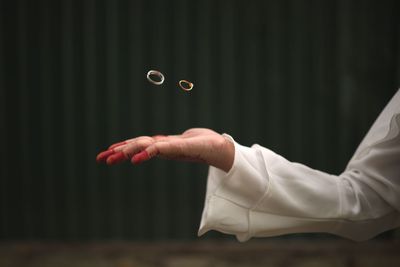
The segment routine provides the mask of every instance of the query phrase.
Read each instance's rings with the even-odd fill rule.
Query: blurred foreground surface
[[[354,267],[383,266],[387,267],[400,266],[400,241],[373,241],[358,243],[347,241],[321,241],[293,240],[261,241],[256,240],[244,244],[233,242],[214,242],[208,241],[192,242],[138,243],[88,243],[84,244],[62,243],[0,243],[0,267],[7,267],[45,267],[50,266],[65,267],[69,266],[80,267],[147,267],[154,266],[199,267],[252,266],[256,267],[261,266],[348,266]]]

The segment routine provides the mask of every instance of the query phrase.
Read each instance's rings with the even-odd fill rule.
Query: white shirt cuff
[[[256,206],[267,190],[268,176],[265,172],[265,168],[261,153],[251,148],[243,146],[235,142],[230,136],[225,134],[224,136],[232,140],[235,146],[235,156],[233,165],[228,173],[211,166],[208,175],[207,190],[204,209],[198,234],[201,235],[210,230],[216,230],[224,233],[236,235],[239,241],[245,241],[251,238],[249,228],[249,210]]]

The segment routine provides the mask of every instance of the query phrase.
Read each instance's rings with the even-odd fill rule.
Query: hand
[[[160,135],[151,137],[149,136],[143,136],[131,139],[111,145],[107,150],[97,155],[97,162],[104,162],[111,165],[129,160],[134,164],[138,164],[142,162],[150,159],[156,156],[176,160],[200,162],[216,167],[227,172],[231,169],[233,163],[235,150],[234,145],[230,140],[219,134],[209,129],[199,128],[192,128],[179,135],[162,136]]]

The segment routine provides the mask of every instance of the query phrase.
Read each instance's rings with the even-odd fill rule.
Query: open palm
[[[170,159],[187,161],[202,162],[214,166],[223,170],[228,171],[232,165],[234,154],[234,145],[230,140],[212,130],[203,128],[194,128],[188,130],[181,134],[177,135],[161,136],[142,136],[123,141],[110,146],[107,150],[97,156],[97,162],[104,162],[110,165],[129,160],[134,164],[137,164],[157,156]]]

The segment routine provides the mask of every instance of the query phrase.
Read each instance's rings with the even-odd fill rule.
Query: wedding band
[[[147,76],[147,80],[152,83],[156,85],[161,85],[164,81],[164,76],[161,72],[154,70],[150,70],[149,72],[148,70]],[[150,77],[152,76],[154,76],[158,77],[159,81],[154,80]]]
[[[194,85],[194,84],[186,80],[180,80],[179,83],[180,88],[186,91],[189,91],[193,89]]]

